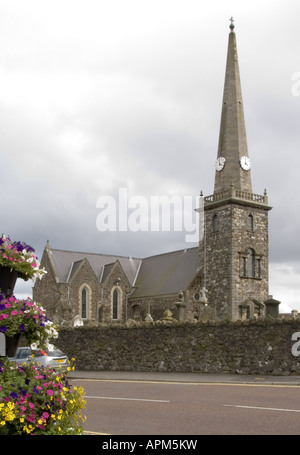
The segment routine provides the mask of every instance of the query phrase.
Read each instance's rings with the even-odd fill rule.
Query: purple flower
[[[10,397],[13,398],[18,398],[18,394],[16,392],[12,392],[11,394],[10,392]]]
[[[36,387],[36,385],[34,385],[33,390],[34,393],[36,394],[40,393],[39,392]]]
[[[36,250],[29,245],[28,246],[25,242],[21,242],[20,241],[16,242],[13,242],[13,244],[17,250],[17,251],[21,252],[24,248],[27,252],[33,252]]]
[[[5,332],[7,331],[7,327],[5,326],[1,326],[0,328],[0,332],[6,333]]]
[[[20,323],[19,328],[21,332],[25,331],[25,328],[23,324],[21,324]]]

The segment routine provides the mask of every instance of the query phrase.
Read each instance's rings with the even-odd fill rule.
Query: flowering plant
[[[4,267],[8,267],[12,270],[15,270],[20,278],[24,279],[26,281],[31,278],[32,279],[37,278],[42,278],[45,273],[47,273],[45,269],[40,269],[40,263],[37,258],[34,254],[35,250],[30,246],[23,242],[12,242],[9,237],[6,237],[3,233],[0,239],[0,264]]]
[[[85,420],[80,411],[86,407],[83,397],[84,391],[82,387],[71,387],[66,374],[49,367],[44,368],[34,363],[20,365],[3,358],[0,362],[0,435],[66,435],[83,434],[82,424]],[[71,363],[67,370],[75,369]]]
[[[58,337],[58,333],[55,326],[53,324],[46,316],[45,311],[41,305],[35,302],[30,298],[19,300],[12,296],[7,298],[2,294],[0,294],[0,332],[4,333],[6,336],[11,337],[19,333],[25,336],[26,339],[33,349],[48,349],[52,351],[53,347],[49,342],[50,340]]]

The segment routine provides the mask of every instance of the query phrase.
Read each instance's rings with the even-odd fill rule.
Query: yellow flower
[[[27,426],[29,427],[25,426],[23,427],[23,431],[24,431],[28,434],[32,432],[34,428],[32,425]]]

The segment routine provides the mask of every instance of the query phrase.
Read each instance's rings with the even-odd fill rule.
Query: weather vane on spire
[[[234,20],[232,16],[230,19],[231,24],[230,25],[231,32],[232,31],[233,31],[235,26],[234,25]]]

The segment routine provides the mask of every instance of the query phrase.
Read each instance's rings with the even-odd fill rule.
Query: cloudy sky
[[[182,201],[213,193],[213,189],[230,16],[234,16],[247,131],[249,155],[251,159],[253,192],[262,194],[266,187],[272,209],[269,216],[270,251],[270,294],[282,302],[281,313],[300,308],[300,206],[299,202],[300,136],[300,4],[299,0],[254,0],[250,2],[215,0],[208,1],[188,0],[0,0],[0,69],[1,231],[15,240],[22,240],[32,245],[40,259],[47,239],[53,248],[143,257],[196,245],[186,241],[186,229],[165,231],[118,229],[101,232],[99,227],[103,210],[100,203],[111,198],[119,208],[120,189],[128,195],[129,213],[135,214],[134,203],[144,201],[150,207],[153,196],[178,197]],[[17,295],[30,294],[32,284],[18,280]]]

